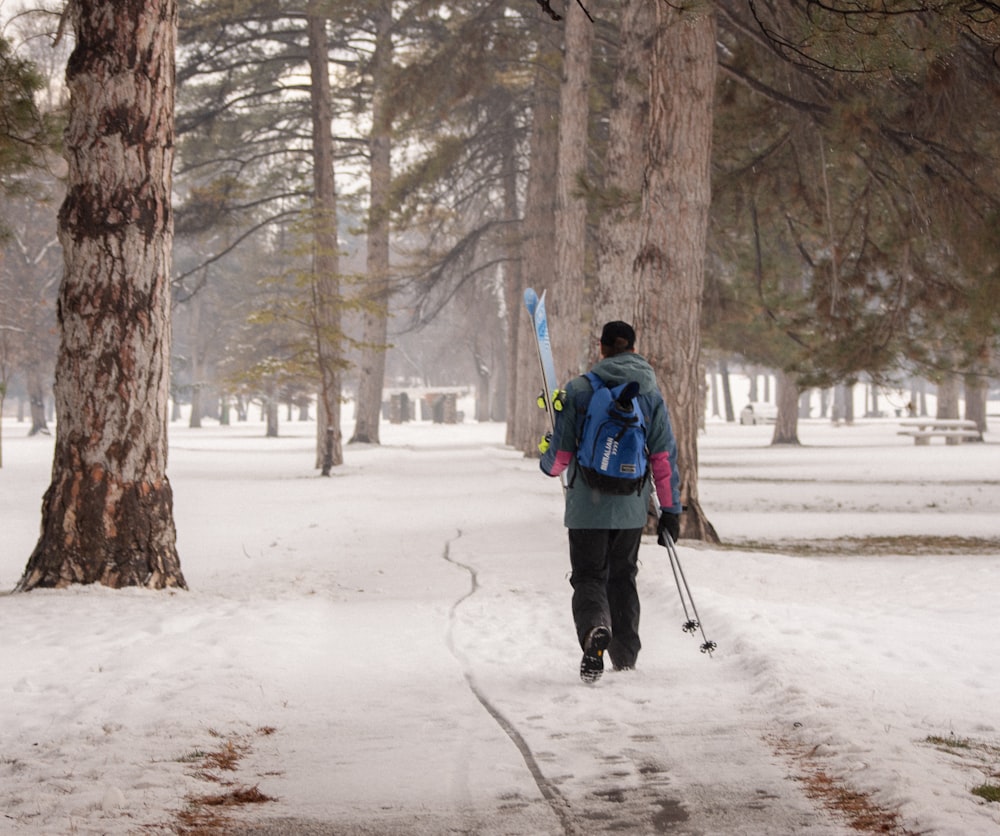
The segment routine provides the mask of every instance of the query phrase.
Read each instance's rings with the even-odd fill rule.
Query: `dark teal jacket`
[[[618,529],[641,528],[646,524],[650,493],[655,482],[660,508],[675,513],[681,513],[676,441],[666,405],[658,388],[654,371],[643,357],[634,353],[625,353],[599,361],[592,369],[609,387],[631,381],[640,383],[639,402],[647,424],[647,442],[653,479],[648,480],[641,493],[622,496],[604,494],[588,486],[577,470],[575,454],[593,388],[585,376],[576,377],[567,384],[563,408],[557,415],[551,445],[540,461],[541,468],[547,475],[557,476],[566,471],[565,511],[564,524],[570,529]]]

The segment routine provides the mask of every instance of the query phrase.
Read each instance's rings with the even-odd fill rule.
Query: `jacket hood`
[[[603,359],[593,366],[591,370],[599,376],[608,386],[612,386],[631,381],[639,383],[641,393],[659,391],[655,373],[646,359],[639,354],[628,352],[612,357]]]

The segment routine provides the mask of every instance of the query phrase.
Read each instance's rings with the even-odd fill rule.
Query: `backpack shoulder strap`
[[[596,391],[600,388],[604,388],[606,385],[604,381],[597,374],[592,371],[588,371],[583,375],[590,383],[594,391]]]

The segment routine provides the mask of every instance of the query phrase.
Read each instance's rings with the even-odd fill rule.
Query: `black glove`
[[[666,511],[662,511],[659,518],[657,528],[657,540],[660,545],[667,546],[666,535],[669,535],[672,541],[676,543],[679,537],[680,531],[680,515]]]

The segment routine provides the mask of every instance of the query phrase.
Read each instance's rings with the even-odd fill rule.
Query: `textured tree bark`
[[[940,419],[960,419],[960,401],[961,378],[956,374],[950,372],[943,375],[937,384],[937,404],[936,417]]]
[[[65,72],[71,99],[64,149],[69,163],[67,195],[59,213],[59,237],[64,250],[65,269],[57,306],[61,337],[55,380],[57,426],[52,480],[43,500],[41,536],[18,585],[18,590],[99,582],[110,587],[186,588],[176,549],[171,487],[166,476],[169,349],[169,278],[172,235],[171,184],[174,143],[173,97],[176,8],[174,0],[77,0],[69,5],[77,41]]]
[[[988,378],[986,371],[987,366],[983,364],[979,373],[965,376],[964,382],[965,404],[965,418],[976,422],[977,427],[980,433],[984,433],[988,430],[987,419]],[[977,439],[966,439],[966,441],[983,442],[982,436]]]
[[[341,425],[342,354],[341,349],[342,330],[337,229],[337,201],[334,173],[331,96],[330,91],[328,42],[325,17],[320,14],[318,3],[312,1],[307,22],[311,76],[310,88],[313,149],[314,194],[313,199],[313,232],[314,252],[312,281],[314,328],[320,385],[317,430],[317,464],[323,476],[330,476],[332,467],[343,464],[343,439]]]
[[[526,401],[521,391],[522,385],[526,388],[528,381],[521,376],[522,372],[518,365],[518,351],[527,322],[524,311],[523,296],[524,284],[520,248],[522,229],[519,219],[517,154],[514,141],[505,142],[502,166],[504,220],[508,230],[502,241],[507,262],[504,267],[504,297],[507,311],[506,324],[506,359],[507,373],[505,397],[506,432],[505,443],[511,446],[517,446],[516,428],[518,424],[518,411]],[[505,98],[502,113],[504,118],[514,119],[514,102],[509,98]]]
[[[389,283],[389,204],[391,184],[391,118],[387,105],[393,57],[391,33],[393,21],[391,3],[385,2],[380,4],[372,69],[373,88],[371,133],[369,141],[370,199],[367,242],[364,326],[355,429],[351,442],[379,444],[379,427],[385,374],[388,325]]]
[[[715,14],[711,7],[685,12],[668,3],[656,3],[656,25],[650,76],[650,108],[647,155],[642,196],[641,231],[633,268],[639,275],[638,347],[657,370],[677,437],[682,502],[689,509],[682,517],[682,537],[718,543],[718,536],[704,514],[698,498],[698,432],[702,386],[700,325],[710,193],[710,167],[716,61]]]
[[[773,445],[799,445],[799,440],[797,434],[799,397],[800,393],[793,377],[783,371],[776,371],[777,417],[771,443]]]
[[[533,86],[534,102],[530,142],[530,169],[526,191],[522,245],[522,277],[526,287],[533,287],[540,293],[550,285],[555,269],[553,242],[555,235],[554,221],[556,186],[555,179],[558,148],[558,83],[553,68],[559,66],[559,44],[556,38],[559,29],[542,25]],[[536,396],[543,387],[532,330],[521,297],[522,287],[516,307],[510,315],[522,317],[522,326],[518,330],[517,400],[514,421],[514,444],[528,455],[538,456],[537,443],[548,428],[544,412],[535,405]],[[553,344],[560,340],[559,324],[553,324]]]
[[[190,428],[201,428],[204,409],[202,394],[202,390],[204,379],[204,363],[202,358],[201,341],[203,298],[202,294],[196,294],[189,300],[190,310],[189,340],[190,350],[191,380],[191,407],[188,424]]]
[[[560,385],[585,370],[587,364],[588,331],[583,328],[582,319],[587,229],[587,203],[579,188],[580,178],[587,173],[590,68],[594,26],[578,3],[569,3],[565,9],[563,67],[559,109],[555,221],[555,271],[547,305],[549,315],[559,326],[559,339],[553,346],[555,366]]]
[[[636,323],[639,299],[638,274],[633,271],[633,262],[639,249],[640,213],[648,128],[649,69],[652,62],[655,4],[645,0],[628,0],[622,12],[618,61],[615,73],[605,166],[606,175],[598,231],[596,288],[593,302],[596,327],[614,319]]]

